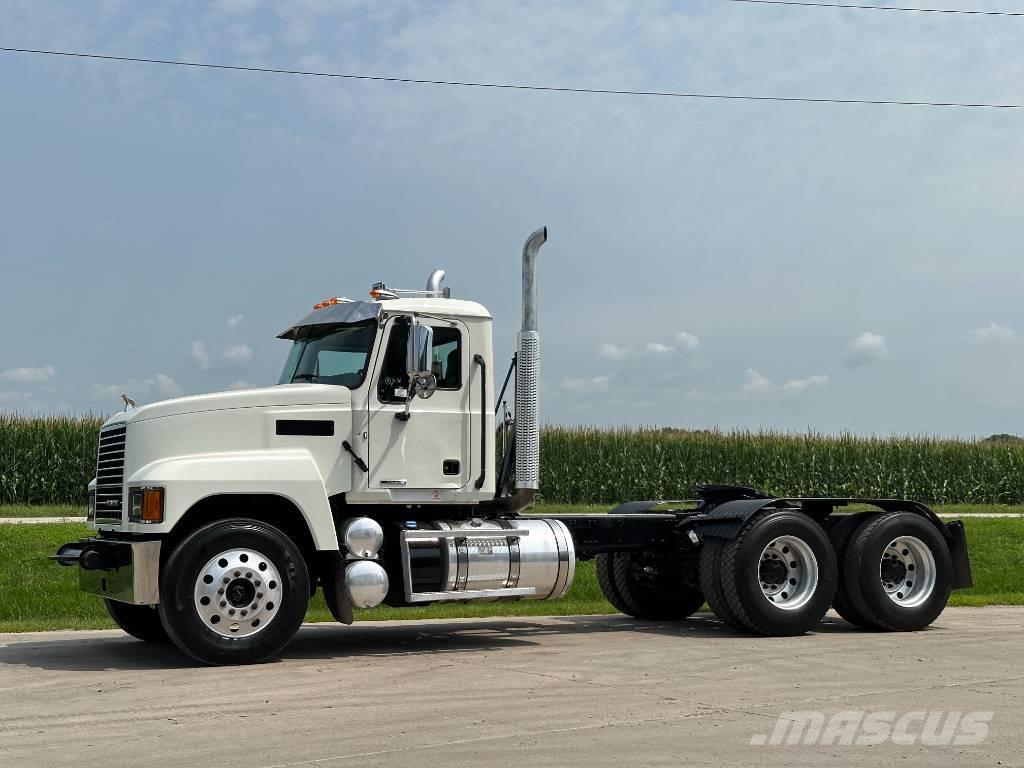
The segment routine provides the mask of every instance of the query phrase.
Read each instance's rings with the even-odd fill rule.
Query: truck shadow
[[[713,640],[717,643],[743,643],[774,642],[739,632],[725,625],[709,613],[700,613],[688,620],[679,622],[642,621],[619,615],[503,618],[459,620],[419,620],[382,624],[370,622],[347,626],[330,623],[306,624],[275,663],[287,663],[293,660],[322,660],[493,651],[512,647],[541,646],[547,636],[614,633],[653,634],[689,639]],[[38,636],[0,648],[0,664],[29,666],[42,669],[74,671],[159,670],[195,668],[204,666],[179,653],[173,645],[146,644],[121,634],[83,632],[79,638],[63,634],[53,640]],[[859,630],[830,616],[809,637],[821,634],[859,634]]]

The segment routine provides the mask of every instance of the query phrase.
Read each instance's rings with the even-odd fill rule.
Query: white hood
[[[325,405],[343,405],[351,402],[351,390],[342,386],[310,383],[295,383],[261,388],[212,393],[171,399],[137,407],[115,415],[106,422],[105,426],[201,412],[244,408]]]

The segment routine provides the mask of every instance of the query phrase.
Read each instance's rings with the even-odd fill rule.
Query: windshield
[[[339,385],[354,389],[360,386],[364,380],[376,332],[376,320],[362,323],[338,326],[316,326],[300,330],[287,359],[279,383],[312,382]]]

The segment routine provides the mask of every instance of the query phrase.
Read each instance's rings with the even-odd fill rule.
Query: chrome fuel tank
[[[427,593],[437,600],[520,598],[525,599],[556,599],[564,596],[571,586],[575,569],[575,551],[570,533],[562,521],[539,519],[436,521],[423,525],[417,534],[422,537],[410,543],[410,593]],[[438,532],[437,538],[430,537],[428,530]]]

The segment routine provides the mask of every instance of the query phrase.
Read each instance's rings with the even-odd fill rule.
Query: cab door
[[[469,483],[472,460],[472,435],[470,371],[470,343],[468,327],[460,321],[421,318],[433,331],[432,368],[437,381],[437,389],[429,399],[413,398],[408,421],[396,417],[406,410],[408,375],[406,369],[406,351],[409,329],[408,317],[396,316],[385,323],[385,334],[369,395],[368,442],[369,489],[394,490],[393,497],[427,501],[446,501]],[[404,489],[412,493],[396,493]]]

